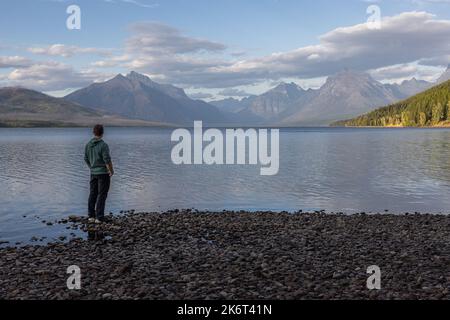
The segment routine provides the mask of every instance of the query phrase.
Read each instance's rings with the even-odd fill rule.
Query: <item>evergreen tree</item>
[[[450,80],[408,99],[379,109],[351,120],[337,122],[332,125],[336,126],[392,126],[415,127],[436,126],[445,124],[445,121],[450,121]]]

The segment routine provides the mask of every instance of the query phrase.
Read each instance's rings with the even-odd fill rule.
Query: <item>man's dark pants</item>
[[[111,178],[108,174],[102,175],[91,175],[90,185],[89,208],[89,218],[103,219],[104,217],[105,205],[108,194],[110,188],[110,184]]]

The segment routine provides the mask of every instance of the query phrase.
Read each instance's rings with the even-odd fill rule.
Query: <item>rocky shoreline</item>
[[[52,243],[45,246],[30,246],[0,249],[0,299],[187,299],[191,300],[218,299],[450,299],[450,216],[438,215],[394,215],[386,214],[368,215],[364,214],[346,215],[318,213],[227,212],[209,213],[186,210],[162,213],[129,213],[112,218],[110,222],[99,226],[89,226],[84,218],[71,217],[67,223],[88,233],[90,240],[74,239],[68,242]],[[368,276],[367,267],[377,265],[381,270],[381,290],[368,290],[366,284]],[[81,290],[68,290],[66,283],[69,276],[66,269],[74,264],[81,269]]]

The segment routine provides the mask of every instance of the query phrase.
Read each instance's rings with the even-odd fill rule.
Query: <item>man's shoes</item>
[[[102,217],[100,218],[89,218],[88,221],[89,224],[97,224],[108,223],[112,222],[112,219],[107,217]]]

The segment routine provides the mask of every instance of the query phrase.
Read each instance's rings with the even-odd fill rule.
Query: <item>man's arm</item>
[[[112,177],[114,174],[114,170],[112,160],[110,154],[109,147],[106,143],[103,149],[102,156],[105,163],[110,176]]]
[[[91,168],[91,166],[88,155],[87,150],[87,145],[85,148],[85,153],[84,160],[88,167]]]
[[[107,167],[110,177],[111,177],[115,174],[114,173],[113,163],[111,162],[105,166]]]

